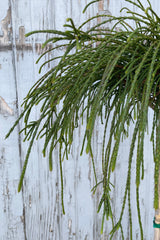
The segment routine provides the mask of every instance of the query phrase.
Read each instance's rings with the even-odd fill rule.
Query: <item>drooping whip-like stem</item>
[[[154,225],[154,240],[160,240],[160,168],[159,170],[159,183],[158,187],[159,201],[159,205],[158,209],[155,210],[155,214]]]

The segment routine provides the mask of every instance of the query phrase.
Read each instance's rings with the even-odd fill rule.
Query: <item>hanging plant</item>
[[[128,197],[130,229],[130,239],[132,239],[132,218],[130,197],[131,191],[131,174],[133,154],[136,146],[137,151],[136,160],[136,181],[137,207],[141,238],[143,240],[143,231],[140,213],[139,196],[139,188],[140,182],[144,177],[144,160],[143,156],[144,148],[144,140],[148,122],[148,111],[151,107],[154,113],[152,127],[151,140],[153,144],[153,152],[155,168],[154,179],[154,208],[158,209],[158,184],[160,157],[160,68],[160,19],[153,10],[149,1],[147,9],[143,6],[140,0],[135,1],[129,0],[125,0],[140,9],[140,13],[134,12],[125,7],[121,11],[127,10],[127,16],[116,17],[107,15],[100,15],[92,17],[86,21],[77,28],[71,18],[67,19],[66,31],[50,30],[35,31],[26,35],[29,36],[36,33],[48,33],[53,36],[43,44],[43,48],[49,42],[59,44],[41,55],[37,62],[50,51],[60,48],[65,45],[66,50],[63,56],[56,57],[48,61],[44,62],[40,69],[50,61],[59,60],[58,64],[52,68],[41,77],[30,90],[24,100],[23,105],[23,111],[9,132],[6,137],[9,136],[21,119],[24,119],[25,127],[21,130],[25,135],[24,141],[30,141],[18,188],[20,192],[23,180],[32,146],[36,139],[44,137],[43,155],[46,156],[46,149],[49,148],[49,167],[52,171],[52,154],[55,147],[59,146],[59,157],[61,180],[61,196],[63,213],[64,213],[63,194],[63,181],[62,162],[64,158],[68,158],[73,141],[73,137],[74,129],[78,127],[82,119],[86,124],[81,153],[85,150],[91,155],[96,184],[93,188],[94,192],[99,184],[103,184],[103,191],[97,212],[103,207],[102,227],[103,228],[104,219],[112,218],[113,228],[110,234],[110,239],[112,239],[116,231],[120,228],[124,240],[122,224],[122,220],[126,203]],[[130,146],[128,162],[128,166],[124,166],[127,172],[126,184],[120,216],[118,221],[114,223],[110,197],[111,185],[111,174],[115,170],[117,162],[117,155],[121,141],[124,136],[128,136],[129,130],[129,126],[134,123],[134,129]],[[100,118],[104,128],[102,156],[102,182],[97,182],[96,172],[94,162],[94,157],[92,149],[92,139],[96,118]],[[40,104],[40,117],[34,121],[29,121],[30,115],[34,106]],[[103,18],[102,22],[92,27],[86,31],[83,30],[86,25],[98,17]],[[105,27],[107,23],[112,23],[113,28],[109,29]],[[85,11],[89,5],[98,1],[93,1],[85,7]],[[108,130],[109,122],[111,123],[110,130]],[[128,24],[133,20],[133,26]],[[115,31],[118,25],[120,31]]]

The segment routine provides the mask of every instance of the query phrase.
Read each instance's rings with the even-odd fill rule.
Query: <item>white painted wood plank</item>
[[[91,159],[86,154],[79,158],[80,146],[82,142],[81,136],[84,129],[82,125],[75,133],[75,140],[69,160],[63,162],[64,180],[64,201],[66,213],[63,217],[61,206],[59,167],[58,160],[58,150],[55,150],[54,157],[53,171],[51,174],[48,169],[48,159],[41,156],[42,142],[37,142],[34,146],[30,158],[25,178],[23,192],[17,194],[17,187],[20,174],[20,162],[23,164],[27,148],[27,144],[22,143],[22,139],[19,139],[17,129],[6,142],[4,139],[5,134],[16,118],[16,87],[19,106],[18,107],[19,112],[21,111],[20,104],[29,89],[38,78],[38,66],[34,65],[38,55],[36,43],[42,43],[47,37],[40,34],[26,39],[26,44],[31,44],[28,50],[24,49],[21,51],[16,48],[20,42],[21,34],[19,34],[19,30],[27,32],[37,29],[62,29],[67,17],[71,17],[76,21],[77,27],[88,16],[98,13],[98,4],[89,8],[85,16],[81,13],[86,1],[72,0],[67,1],[63,0],[56,1],[50,0],[42,1],[34,0],[26,1],[18,0],[16,1],[11,1],[12,25],[13,37],[12,42],[14,46],[13,51],[3,51],[0,57],[1,70],[0,70],[2,86],[0,89],[0,94],[14,111],[14,116],[4,116],[0,114],[0,147],[1,151],[0,160],[0,176],[1,181],[0,192],[1,192],[0,201],[1,208],[0,213],[0,232],[0,239],[32,240],[36,239],[47,240],[53,239],[58,240],[88,240],[107,239],[111,226],[110,222],[105,223],[105,231],[103,235],[100,235],[101,221],[101,214],[97,214],[97,208],[101,195],[102,190],[100,186],[94,197],[90,191],[94,184],[93,170],[91,164]],[[154,214],[153,203],[153,161],[149,139],[146,139],[145,158],[146,163],[145,168],[146,175],[144,180],[141,185],[141,197],[140,201],[142,212],[142,220],[145,231],[144,235],[147,240],[153,239],[153,230],[152,223]],[[123,199],[126,172],[123,166],[127,164],[127,148],[131,140],[130,137],[121,149],[119,155],[119,164],[113,177],[113,181],[116,185],[112,195],[115,217],[117,220],[120,214],[120,205]],[[101,153],[103,132],[103,128],[97,120],[93,140],[97,174],[100,181],[101,179]],[[132,179],[133,191],[132,195],[133,217],[133,239],[140,239],[137,217],[135,188],[135,168],[134,166]],[[119,15],[120,8],[127,5],[124,0],[104,0],[104,8],[109,10],[114,15]],[[6,13],[9,7],[4,1],[1,5],[0,19],[4,19]],[[127,211],[125,211],[123,222],[126,227],[125,231],[126,239],[129,237],[128,226],[128,218]],[[153,0],[153,6],[157,10],[159,6],[159,2]],[[33,118],[38,117],[38,110],[34,109]],[[122,239],[119,232],[114,239]],[[18,138],[20,142],[21,155],[19,153]]]
[[[20,166],[19,149],[18,134],[17,129],[11,137],[10,139],[4,140],[5,136],[11,125],[13,124],[17,117],[16,110],[16,89],[14,75],[14,68],[12,64],[12,51],[6,51],[4,48],[3,55],[1,51],[0,58],[0,75],[1,83],[0,92],[1,100],[5,100],[9,107],[14,110],[14,115],[9,114],[4,110],[0,112],[0,183],[0,206],[1,204],[0,213],[0,238],[4,240],[7,239],[24,239],[23,208],[22,193],[18,194],[17,191],[18,176],[20,173]],[[9,32],[10,19],[10,15],[9,6],[7,2],[3,2],[1,6],[1,20],[0,18],[2,28],[1,31],[2,34],[0,38],[2,45],[7,39],[6,37],[4,40],[5,30],[4,25],[2,25],[6,20],[6,26]]]

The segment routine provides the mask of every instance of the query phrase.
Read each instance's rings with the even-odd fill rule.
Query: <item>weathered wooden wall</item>
[[[84,16],[81,11],[87,2],[86,0],[8,0],[0,2],[0,105],[0,239],[6,240],[91,240],[108,239],[108,235],[110,227],[110,223],[105,223],[105,231],[103,235],[100,234],[101,222],[101,213],[97,215],[97,207],[101,192],[100,188],[94,197],[90,191],[94,184],[93,171],[91,165],[91,159],[85,155],[79,158],[80,146],[82,141],[81,136],[83,129],[82,125],[75,133],[75,140],[69,160],[64,162],[63,166],[64,174],[64,198],[66,214],[62,215],[60,192],[60,181],[58,163],[58,151],[53,152],[55,161],[53,168],[53,172],[49,172],[48,167],[48,161],[42,157],[41,150],[42,142],[35,143],[30,159],[25,178],[23,189],[20,193],[17,193],[18,182],[27,148],[27,144],[24,144],[18,132],[22,125],[19,125],[9,139],[4,140],[5,135],[14,122],[22,110],[20,106],[25,95],[34,82],[39,78],[38,73],[38,67],[35,62],[41,51],[41,44],[47,37],[43,35],[38,35],[24,39],[24,33],[37,29],[61,29],[67,17],[72,17],[78,24],[88,17],[101,11],[109,11],[114,15],[118,15],[121,7],[130,5],[123,0],[104,0],[102,4],[92,6]],[[149,141],[149,137],[146,137],[145,158],[145,178],[141,185],[140,191],[141,195],[140,203],[141,205],[143,226],[145,231],[144,235],[146,240],[153,240],[153,230],[152,223],[154,214],[153,205],[153,170],[152,147]],[[120,150],[121,161],[119,161],[116,171],[113,177],[113,182],[115,185],[112,196],[112,200],[114,207],[114,212],[118,219],[120,212],[120,205],[123,199],[126,172],[122,167],[127,164],[129,138]],[[98,174],[98,178],[101,179],[101,163],[100,158],[102,143],[102,133],[103,129],[97,120],[97,124],[94,133],[94,150],[96,158],[96,169]],[[135,168],[133,168],[133,176],[132,180],[133,192],[132,196],[133,218],[133,229],[134,235],[133,239],[140,239],[136,208],[135,183]],[[128,216],[126,210],[123,221],[125,227],[125,239],[129,239],[129,234],[128,230],[129,226]],[[160,5],[159,0],[152,0],[153,7],[156,11]],[[114,238],[116,240],[121,239],[121,235],[117,234]],[[35,108],[35,114],[33,118],[37,116],[38,112]]]

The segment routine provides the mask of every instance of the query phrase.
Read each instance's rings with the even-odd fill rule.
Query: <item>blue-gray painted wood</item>
[[[47,36],[39,34],[25,39],[23,34],[36,29],[59,29],[63,28],[66,18],[71,16],[78,25],[88,17],[101,11],[108,11],[114,15],[118,15],[120,9],[124,6],[130,6],[123,0],[104,0],[104,5],[96,4],[89,8],[86,14],[82,14],[82,10],[87,2],[86,0],[17,0],[1,1],[0,18],[0,81],[1,85],[0,90],[0,207],[0,239],[5,240],[101,240],[107,240],[111,226],[110,222],[105,223],[104,234],[100,235],[101,223],[101,213],[97,214],[97,208],[101,195],[102,189],[99,187],[95,196],[91,192],[91,188],[95,185],[92,166],[90,157],[84,154],[81,158],[79,155],[82,142],[82,135],[84,128],[82,125],[76,130],[74,142],[69,160],[63,162],[64,180],[64,199],[66,215],[62,215],[60,191],[60,182],[58,158],[58,150],[56,149],[54,153],[54,159],[53,172],[49,172],[47,158],[43,158],[41,152],[43,142],[39,141],[35,143],[29,161],[22,191],[17,194],[17,187],[27,148],[27,144],[22,142],[22,136],[19,136],[18,132],[24,123],[20,123],[8,140],[4,140],[5,135],[19,115],[21,111],[21,104],[27,92],[39,77],[38,72],[38,67],[35,63],[41,51],[41,45]],[[140,201],[145,240],[152,240],[154,235],[154,230],[152,224],[154,214],[153,203],[153,183],[154,169],[152,153],[152,147],[148,136],[146,136],[145,145],[145,176],[140,188]],[[126,170],[128,155],[128,147],[131,141],[130,136],[121,148],[119,155],[117,168],[112,178],[115,187],[113,190],[112,199],[115,217],[118,220],[124,193]],[[101,152],[102,146],[103,128],[97,120],[94,132],[94,137],[93,141],[97,175],[99,180],[101,180]],[[132,182],[133,235],[133,239],[139,240],[140,236],[137,216],[135,188],[135,162],[134,162]],[[124,229],[125,239],[129,239],[129,222],[127,208],[123,220],[125,227]],[[152,0],[153,7],[156,11],[160,5],[159,0]],[[37,117],[38,113],[37,108],[32,115],[33,119]],[[120,232],[113,238],[116,240],[121,240]],[[150,111],[150,121],[152,121],[152,111]],[[59,54],[58,51],[53,54]],[[45,69],[41,72],[44,73]]]

